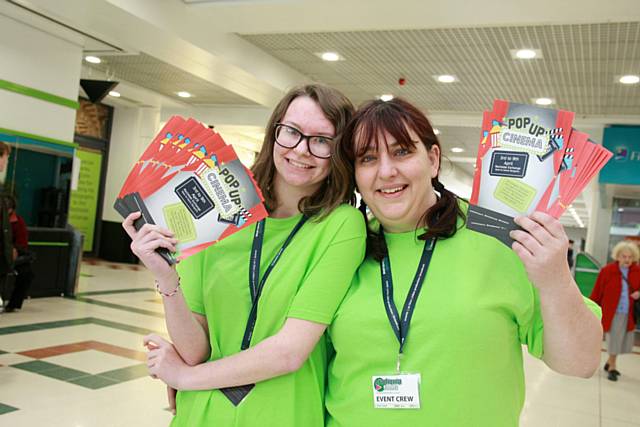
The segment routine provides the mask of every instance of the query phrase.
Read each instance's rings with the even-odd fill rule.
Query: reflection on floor
[[[161,301],[154,292],[150,275],[142,268],[92,261],[83,263],[78,297],[74,299],[48,298],[26,301],[22,312],[0,314],[0,426],[27,426],[74,427],[159,426],[168,425],[172,416],[167,407],[164,385],[147,377],[141,336],[151,332],[165,334]],[[618,369],[623,373],[616,383],[608,381],[602,370],[589,380],[564,377],[552,372],[539,361],[526,356],[527,398],[521,420],[522,427],[623,427],[640,426],[640,350],[637,346],[635,354],[620,356]]]

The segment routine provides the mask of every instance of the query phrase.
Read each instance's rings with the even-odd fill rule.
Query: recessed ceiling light
[[[122,95],[119,92],[115,91],[110,91],[109,94],[109,96],[115,97],[119,97]]]
[[[451,148],[451,151],[455,153],[460,153],[465,151],[464,148],[458,147],[455,147]]]
[[[528,49],[521,49],[516,52],[516,56],[521,59],[530,59],[535,58],[537,54],[534,50]]]
[[[439,129],[435,128],[433,130],[435,135],[439,135],[441,132]]]
[[[436,77],[437,81],[441,82],[442,83],[449,83],[457,81],[457,79],[455,76],[451,75],[440,75]]]
[[[192,96],[189,92],[183,91],[179,91],[181,92],[177,92],[177,95],[182,98],[190,98]]]
[[[634,75],[627,75],[620,77],[619,82],[625,84],[636,84],[640,82],[640,76]]]
[[[392,94],[382,94],[379,99],[385,102],[391,101],[394,97]]]
[[[324,52],[320,55],[323,60],[333,62],[341,60],[341,59],[340,55],[334,52]]]
[[[513,58],[520,59],[531,59],[541,57],[541,51],[537,49],[514,49],[510,51]]]
[[[543,105],[544,106],[553,104],[556,102],[553,100],[554,99],[542,97],[544,98],[536,98],[534,102],[539,105]]]
[[[98,64],[102,62],[100,58],[95,56],[85,56],[85,60],[88,62],[96,64]]]

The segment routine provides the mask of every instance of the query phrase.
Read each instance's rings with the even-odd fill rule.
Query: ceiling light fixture
[[[392,94],[384,94],[380,96],[379,99],[385,102],[391,101],[394,97]]]
[[[579,215],[577,213],[575,209],[573,208],[569,208],[569,210],[568,210],[571,215],[580,228],[584,228],[585,226]]]
[[[440,75],[436,77],[437,81],[441,82],[442,83],[451,83],[457,81],[457,79],[455,76],[451,75]]]
[[[554,104],[555,102],[553,99],[549,98],[541,97],[543,98],[536,98],[534,102],[539,105],[547,106],[548,105]]]
[[[453,153],[460,153],[465,151],[464,148],[459,147],[455,147],[451,148],[451,150]]]
[[[85,60],[90,63],[97,64],[101,63],[102,62],[100,58],[99,57],[88,55],[90,56],[85,56]]]
[[[122,95],[118,92],[116,91],[110,91],[109,94],[109,96],[118,98],[119,97]]]
[[[338,61],[341,59],[340,55],[334,52],[324,52],[321,54],[321,58],[325,61],[333,62]]]
[[[520,49],[515,52],[515,56],[520,59],[532,59],[536,57],[538,55],[536,51],[531,49]]]
[[[192,96],[189,92],[183,91],[179,91],[181,92],[177,92],[177,95],[182,98],[190,98]]]
[[[620,77],[619,82],[623,84],[636,84],[640,82],[640,76],[634,75],[627,75]]]

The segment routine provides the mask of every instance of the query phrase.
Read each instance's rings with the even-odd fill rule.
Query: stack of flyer
[[[142,212],[141,216],[134,224],[138,230],[146,223],[155,224],[171,230],[179,242],[177,255],[163,249],[157,250],[167,262],[172,263],[196,253],[243,228],[266,217],[267,212],[263,204],[264,199],[251,172],[242,165],[232,147],[226,144],[219,134],[195,120],[172,116],[144,152],[129,174],[113,207],[125,218],[132,212]]]
[[[611,158],[612,153],[592,141],[588,135],[573,128],[574,112],[544,108],[501,100],[495,100],[492,111],[484,111],[481,138],[479,145],[467,224],[468,228],[493,236],[510,246],[512,242],[508,232],[519,227],[512,221],[515,216],[527,215],[535,211],[545,212],[556,218],[560,217],[590,181]]]

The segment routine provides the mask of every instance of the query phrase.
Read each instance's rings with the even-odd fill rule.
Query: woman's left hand
[[[156,334],[151,334],[144,337],[143,341],[148,350],[147,355],[147,365],[150,376],[159,379],[172,388],[179,390],[184,380],[188,370],[189,366],[185,363],[177,352],[172,343]]]
[[[529,279],[540,291],[550,290],[559,283],[572,281],[571,274],[567,260],[567,256],[569,241],[563,227],[558,220],[545,213],[536,211],[528,216],[515,217],[515,222],[525,230],[514,230],[509,234],[514,240],[512,248],[523,262]]]

